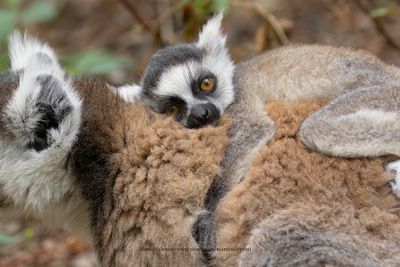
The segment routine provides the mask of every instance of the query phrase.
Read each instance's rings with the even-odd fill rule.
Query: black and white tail
[[[0,139],[0,189],[6,198],[17,206],[25,208],[39,217],[48,212],[58,212],[48,208],[57,203],[62,203],[66,195],[73,191],[73,182],[66,168],[67,158],[78,135],[81,121],[81,101],[64,71],[58,63],[55,53],[48,45],[28,35],[16,32],[10,37],[9,48],[12,72],[17,75],[19,80],[10,99],[1,111],[0,118],[7,130],[11,132],[10,138]],[[66,205],[60,212],[71,212]]]
[[[9,51],[11,62],[11,69],[19,74],[19,84],[11,100],[7,105],[4,111],[6,123],[8,127],[14,134],[20,144],[29,148],[40,151],[49,147],[54,143],[65,144],[65,145],[73,143],[80,125],[80,114],[81,102],[74,90],[64,71],[59,64],[56,56],[53,50],[45,43],[41,42],[27,34],[23,34],[16,32],[11,35],[9,43]]]

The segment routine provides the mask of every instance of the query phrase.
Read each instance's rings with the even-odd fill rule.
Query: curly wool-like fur
[[[336,266],[398,266],[400,262],[400,220],[394,213],[400,203],[391,192],[388,182],[391,178],[391,174],[385,173],[384,167],[389,158],[350,159],[329,157],[308,150],[298,138],[299,126],[307,115],[321,107],[323,101],[301,102],[288,107],[276,101],[267,104],[267,112],[276,125],[277,131],[274,137],[259,153],[245,179],[231,190],[224,198],[216,210],[217,224],[216,233],[217,239],[216,266],[319,266],[324,263]],[[242,247],[250,250],[239,252]]]
[[[132,149],[125,149],[115,156],[113,162],[121,172],[116,179],[113,191],[116,198],[115,206],[119,208],[112,211],[104,230],[103,238],[107,239],[106,246],[109,254],[108,247],[112,241],[117,242],[127,234],[131,234],[133,238],[121,247],[116,247],[116,253],[114,257],[116,266],[127,266],[132,262],[136,262],[135,266],[195,266],[202,265],[197,244],[191,235],[191,228],[194,220],[201,209],[208,189],[214,176],[219,172],[219,163],[224,147],[227,142],[223,127],[202,129],[196,132],[183,129],[171,120],[164,121],[158,120],[152,121],[145,118],[139,130],[137,124],[128,130],[127,143],[141,141]],[[113,231],[119,229],[117,233]]]
[[[197,130],[186,129],[171,118],[166,118],[162,115],[156,114],[139,105],[130,106],[100,83],[95,81],[80,82],[80,93],[83,98],[83,121],[80,134],[71,159],[74,172],[81,184],[83,194],[88,201],[91,212],[93,236],[96,249],[102,266],[199,266],[203,265],[199,248],[191,234],[192,223],[202,208],[206,193],[213,179],[220,171],[219,163],[228,140],[226,133],[229,124],[225,119],[219,127],[208,127]]]

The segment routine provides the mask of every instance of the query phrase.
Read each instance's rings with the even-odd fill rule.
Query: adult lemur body
[[[235,99],[225,112],[232,117],[232,125],[229,132],[231,142],[226,150],[222,165],[222,176],[216,178],[208,193],[205,205],[209,212],[215,210],[219,201],[232,186],[242,180],[260,146],[270,140],[274,134],[274,125],[264,110],[266,100],[278,100],[288,103],[315,98],[336,99],[325,108],[308,118],[301,129],[301,135],[306,145],[313,149],[339,156],[372,156],[393,153],[398,155],[398,120],[400,105],[400,70],[383,62],[367,52],[319,45],[300,45],[279,48],[236,65],[234,79]],[[202,215],[197,223],[195,232],[202,247],[209,248],[214,246],[214,222],[213,213],[207,212]]]

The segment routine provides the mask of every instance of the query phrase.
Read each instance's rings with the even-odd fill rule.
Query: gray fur
[[[0,84],[2,85],[2,89],[0,91],[0,110],[2,110],[9,100],[10,100],[15,89],[18,85],[19,81],[18,79],[19,77],[18,73],[17,73],[13,71],[8,71],[0,73]]]
[[[396,84],[385,83],[372,86],[362,87],[336,98],[326,106],[306,119],[301,128],[301,138],[308,147],[322,153],[338,156],[354,157],[365,156],[376,156],[388,154],[393,154],[400,155],[400,86],[400,78]]]
[[[305,266],[309,267],[328,266],[356,267],[360,266],[367,267],[383,267],[385,265],[362,250],[337,238],[333,233],[325,232],[310,226],[304,222],[298,221],[284,221],[278,222],[269,220],[265,220],[258,225],[250,239],[247,247],[253,248],[249,251],[243,251],[240,256],[239,263],[239,267],[274,267]]]
[[[17,73],[12,71],[8,71],[6,72],[0,73],[0,83],[1,87],[0,94],[0,135],[8,135],[10,134],[7,128],[3,119],[3,110],[4,108],[11,98],[15,89],[18,85],[19,82]]]
[[[213,255],[213,250],[215,247],[216,240],[215,239],[215,235],[208,233],[214,233],[216,229],[215,228],[215,223],[214,212],[205,211],[198,215],[197,220],[194,225],[192,234],[199,247],[202,251],[204,261],[208,263],[212,261]]]

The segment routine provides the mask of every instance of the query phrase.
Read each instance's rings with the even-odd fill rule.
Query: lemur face
[[[177,120],[186,127],[197,128],[217,122],[227,107],[233,102],[234,92],[232,83],[234,66],[225,46],[226,37],[221,32],[222,13],[209,20],[199,35],[199,40],[195,43],[174,45],[162,49],[152,56],[141,81],[141,98],[157,112],[175,115]]]

